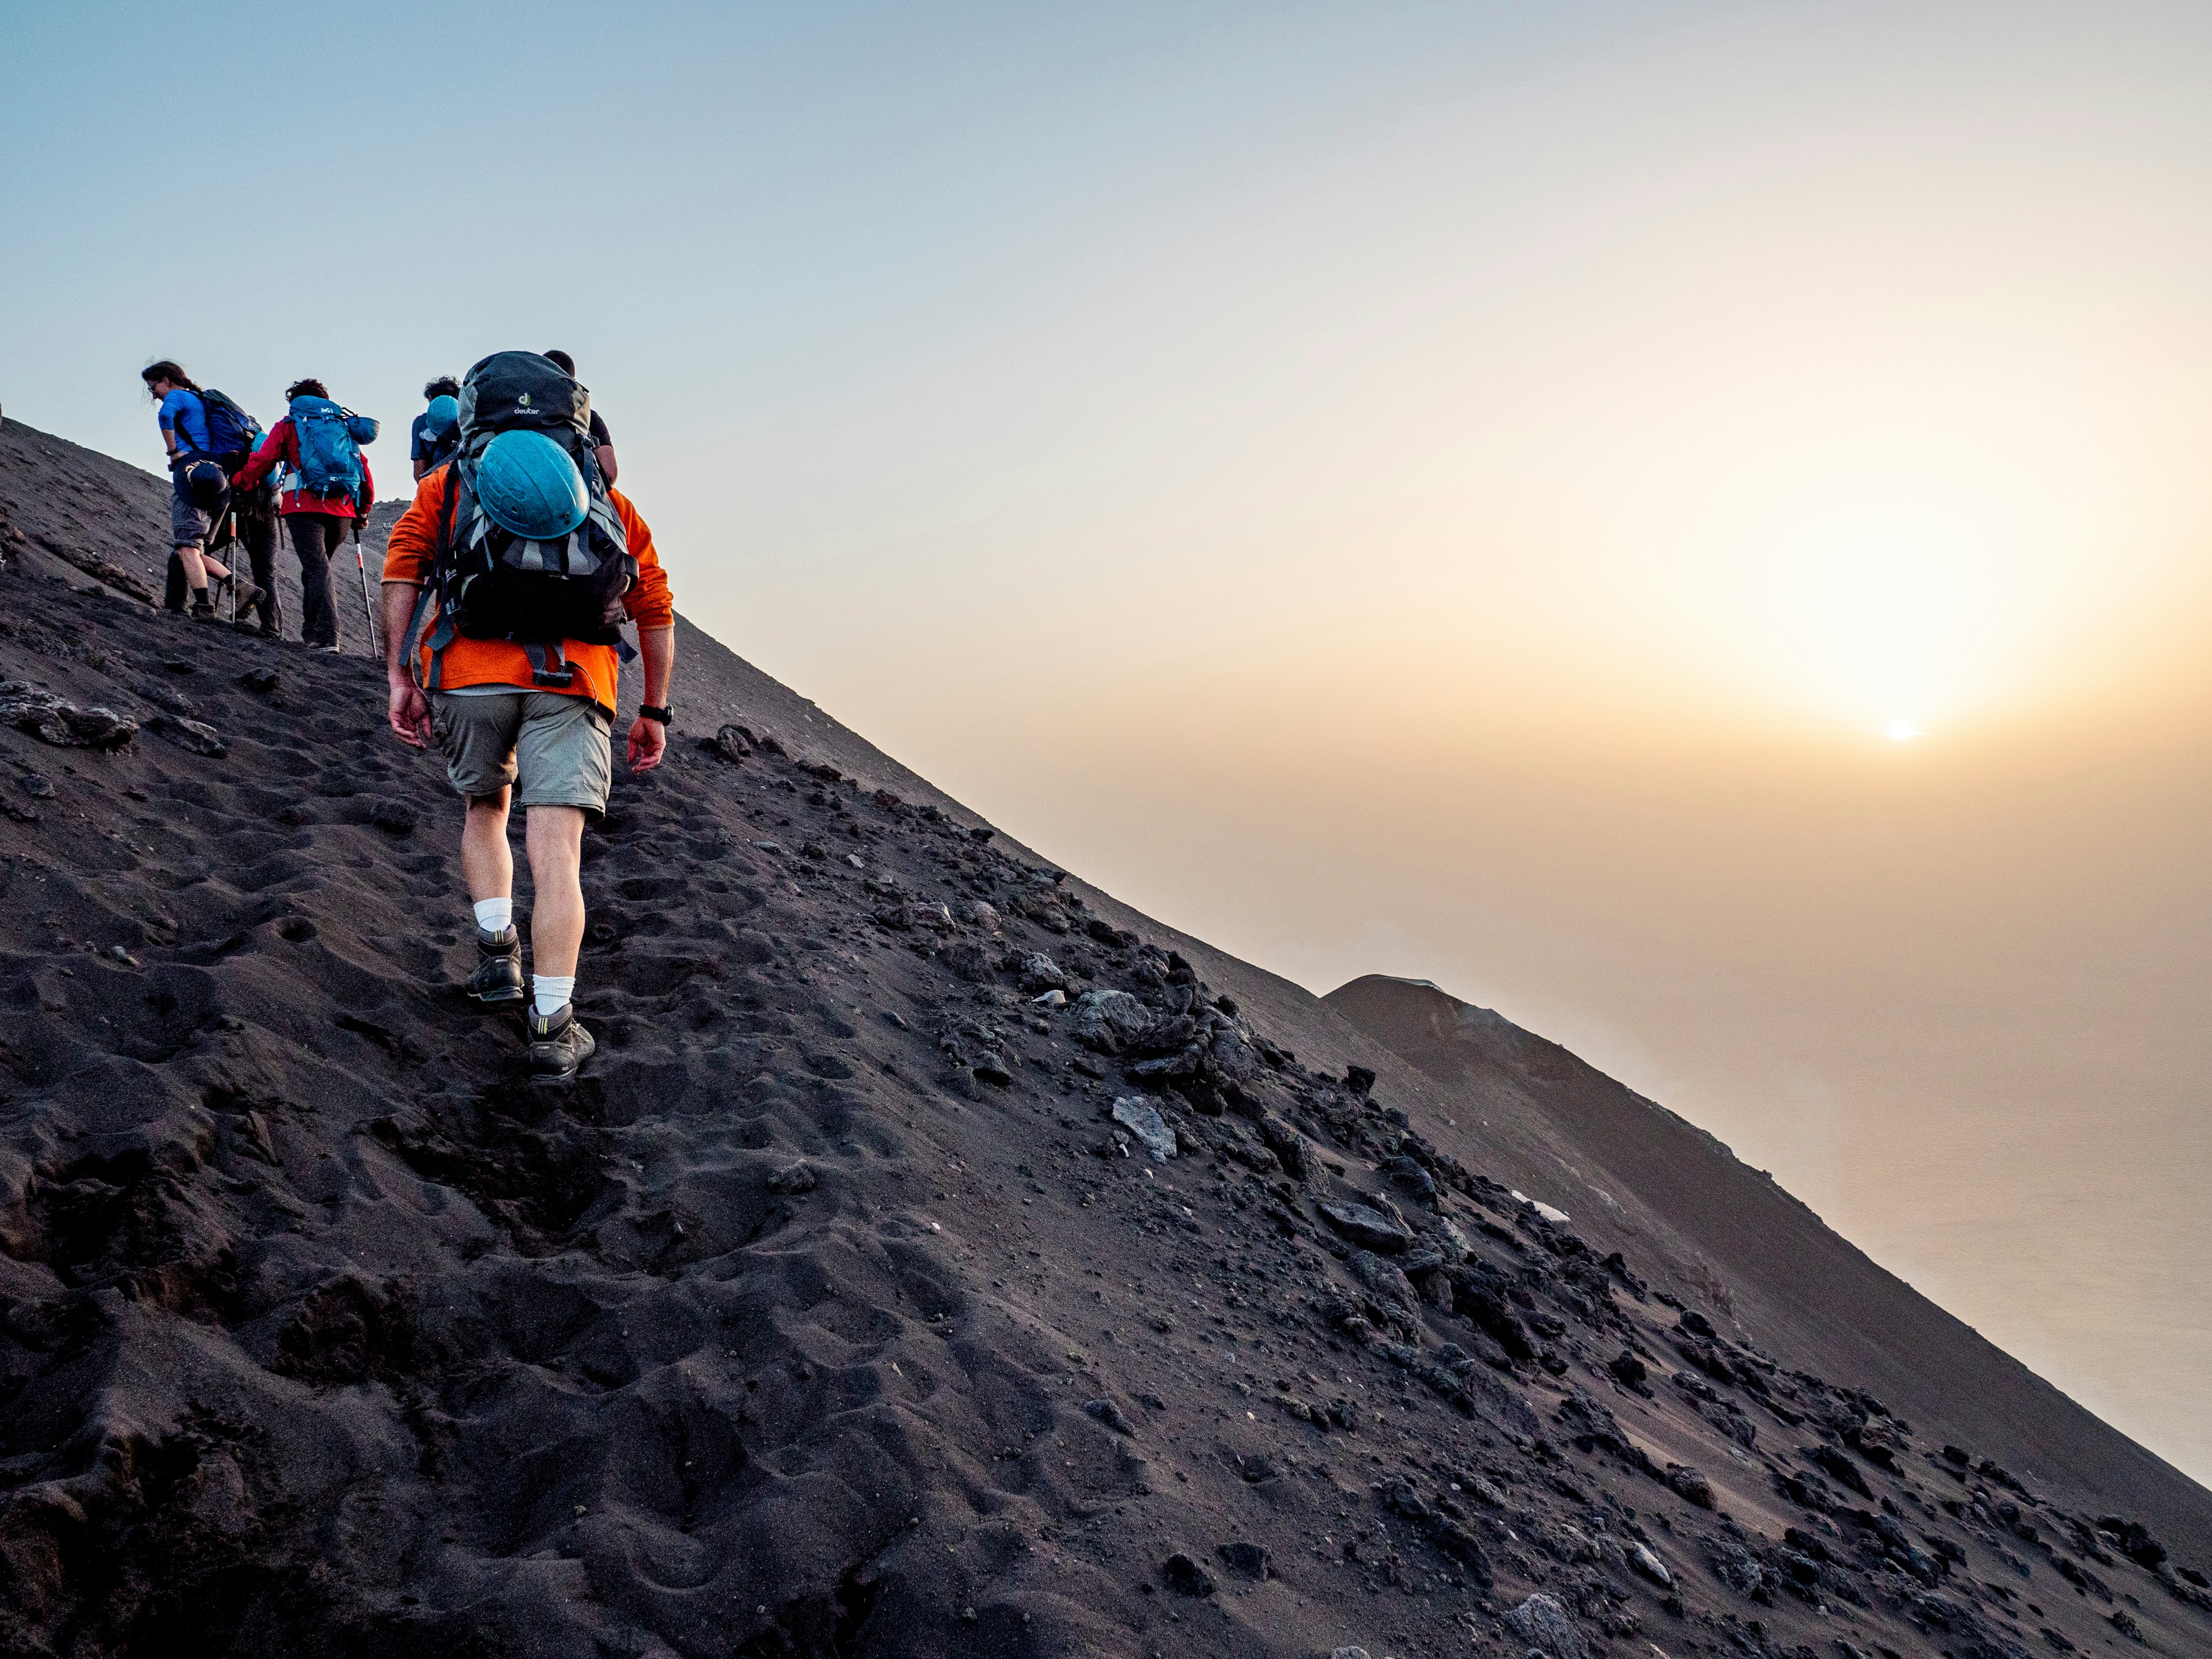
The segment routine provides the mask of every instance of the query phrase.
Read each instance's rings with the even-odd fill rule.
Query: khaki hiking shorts
[[[522,806],[574,806],[595,817],[604,812],[611,778],[611,720],[588,696],[518,689],[512,691],[431,694],[434,727],[453,788],[471,799],[491,798],[510,785],[519,786],[514,804]]]

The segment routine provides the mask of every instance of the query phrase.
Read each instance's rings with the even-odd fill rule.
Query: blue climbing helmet
[[[459,409],[457,398],[451,395],[441,395],[430,400],[424,414],[424,431],[434,437],[441,437],[453,430],[459,424]]]
[[[592,502],[580,471],[561,445],[541,431],[511,428],[494,435],[476,463],[474,483],[475,499],[492,522],[517,537],[539,542],[561,540],[583,523]]]

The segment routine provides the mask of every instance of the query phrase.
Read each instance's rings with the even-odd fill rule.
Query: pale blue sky
[[[681,605],[710,630],[1033,844],[1138,904],[1320,989],[1370,969],[1432,979],[1547,1032],[1708,1126],[1973,1323],[2201,1477],[2212,1471],[2212,1288],[2185,1268],[2212,1246],[2200,1187],[2212,1119],[2212,889],[2208,452],[2212,418],[2212,9],[2192,2],[1690,4],[849,6],[6,5],[0,28],[0,398],[11,416],[150,466],[161,453],[137,370],[168,355],[270,419],[286,381],[313,373],[391,434],[371,452],[386,495],[406,488],[404,434],[422,381],[496,349],[567,347],[617,436],[624,485],[658,531]]]

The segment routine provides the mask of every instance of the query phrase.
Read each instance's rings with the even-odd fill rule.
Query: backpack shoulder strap
[[[454,531],[458,518],[459,499],[465,486],[457,459],[447,464],[448,477],[443,495],[440,529],[435,551],[437,562],[441,566],[451,556]]]
[[[423,683],[424,690],[440,690],[444,653],[458,635],[447,582],[453,565],[453,538],[459,515],[459,499],[466,486],[457,462],[449,465],[430,580],[417,597],[416,617],[418,620],[425,605],[434,605],[437,623],[425,642],[430,649],[430,665]]]

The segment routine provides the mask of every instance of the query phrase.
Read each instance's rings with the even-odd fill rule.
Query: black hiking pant
[[[352,520],[324,513],[300,512],[285,515],[284,521],[301,567],[304,641],[312,646],[337,646],[339,642],[339,630],[330,574],[330,560],[342,544]]]
[[[240,621],[258,613],[261,634],[272,639],[281,635],[283,617],[276,590],[274,562],[276,550],[276,515],[265,502],[256,503],[258,511],[235,505],[231,521],[230,547],[244,546],[253,584],[263,590],[263,597],[239,613]]]

